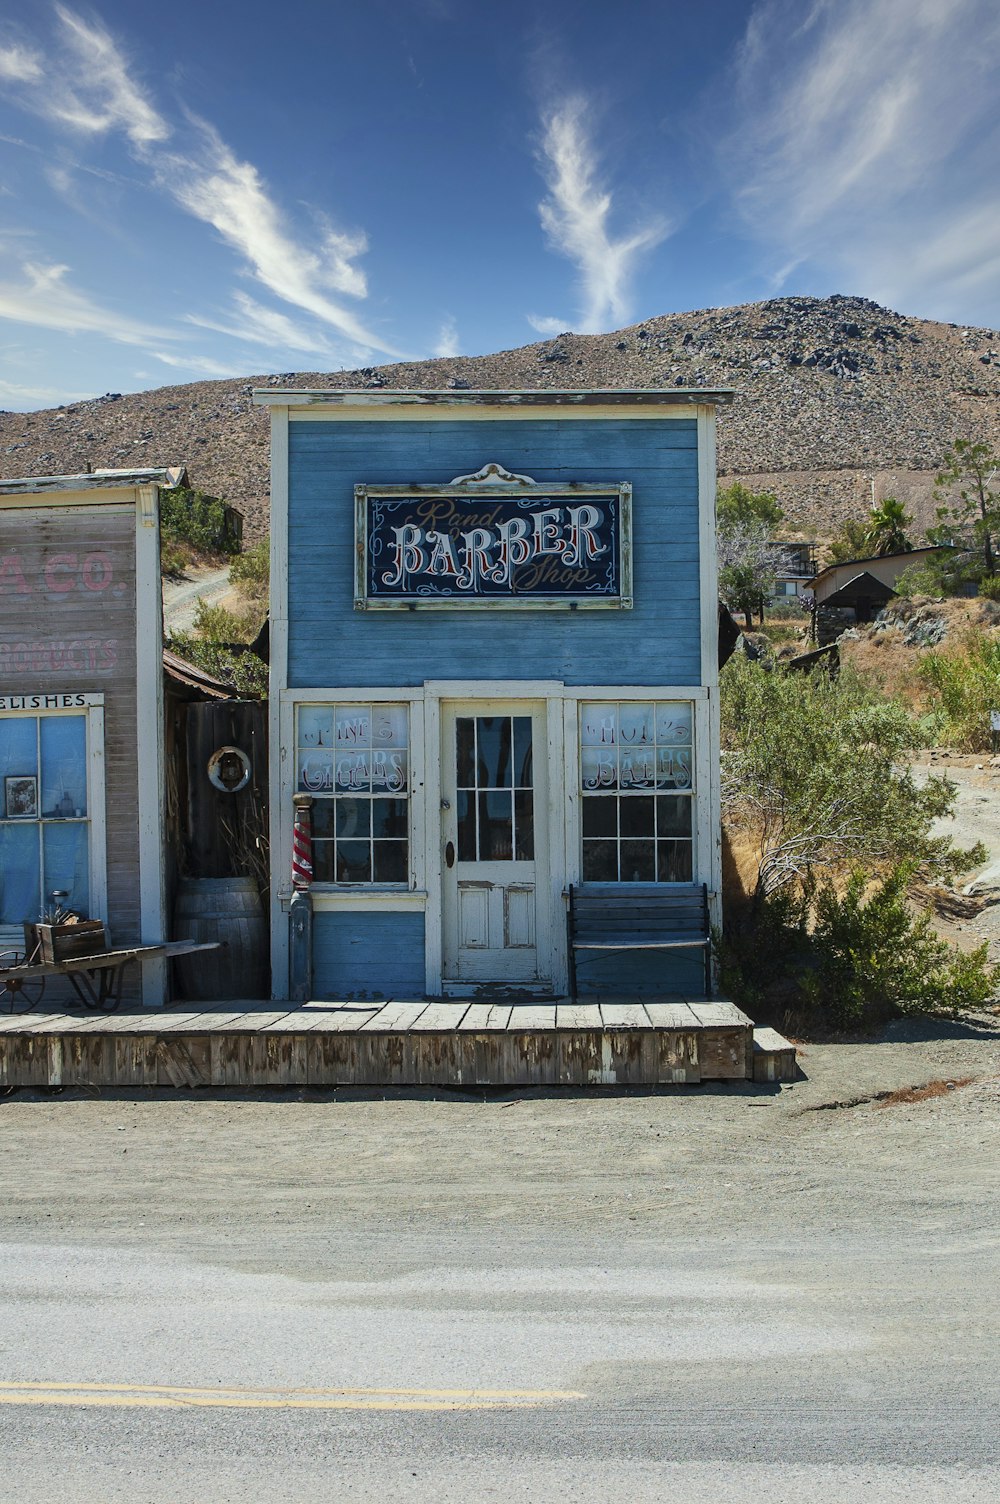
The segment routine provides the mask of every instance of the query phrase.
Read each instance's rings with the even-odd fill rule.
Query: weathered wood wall
[[[117,947],[139,941],[138,812],[136,684],[135,510],[110,510],[96,505],[0,511],[0,690],[6,693],[99,692],[104,694],[108,917],[111,939]]]

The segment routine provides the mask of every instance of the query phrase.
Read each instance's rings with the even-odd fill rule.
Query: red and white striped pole
[[[292,885],[295,890],[308,890],[313,880],[311,807],[313,799],[308,795],[295,795],[293,799],[294,807],[294,818],[292,848]]]

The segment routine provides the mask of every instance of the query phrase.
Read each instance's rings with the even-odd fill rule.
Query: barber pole
[[[292,884],[295,889],[304,890],[309,888],[313,880],[311,810],[312,799],[307,796],[294,796],[294,820],[292,844]]]

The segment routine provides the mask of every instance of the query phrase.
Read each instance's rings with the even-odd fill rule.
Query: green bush
[[[906,889],[913,870],[901,863],[865,898],[867,879],[863,873],[853,873],[843,894],[839,895],[830,883],[820,888],[815,899],[815,925],[812,936],[813,970],[802,978],[803,995],[811,1011],[838,1028],[869,1027],[896,1016],[932,1012],[956,1012],[982,1006],[993,997],[1000,983],[1000,967],[988,964],[986,943],[966,955],[940,938],[933,931],[928,913],[914,915],[906,899]]]
[[[818,886],[809,882],[797,891],[784,890],[757,902],[749,914],[716,938],[722,989],[757,1019],[795,1020],[799,1027],[839,1030],[874,1028],[891,1018],[916,1013],[953,1013],[984,1006],[1000,989],[1000,967],[989,964],[985,944],[966,955],[934,934],[928,914],[913,913],[905,894],[914,869],[901,862],[867,893],[869,878],[854,872],[841,894],[830,880]]]
[[[241,591],[244,596],[253,601],[267,602],[269,589],[269,539],[265,537],[249,549],[233,557],[229,572],[230,583]]]
[[[239,546],[239,537],[229,517],[225,503],[200,491],[180,487],[161,492],[160,509],[160,526],[162,539],[178,544],[186,544],[202,552],[229,555],[237,553]]]
[[[979,595],[987,599],[1000,602],[1000,573],[982,577],[979,583]]]
[[[751,845],[757,864],[756,897],[865,864],[873,874],[903,860],[918,864],[924,878],[948,879],[986,857],[981,848],[962,852],[949,837],[931,835],[933,821],[951,812],[956,789],[947,780],[933,775],[918,787],[907,766],[908,755],[923,743],[924,728],[899,702],[887,700],[846,667],[838,677],[787,672],[772,663],[754,663],[737,654],[721,675],[723,817],[728,829]]]
[[[192,633],[177,633],[170,642],[173,651],[237,690],[243,698],[266,698],[268,690],[268,666],[251,651],[240,651],[241,646],[250,644],[256,637],[263,622],[265,613],[259,605],[251,605],[241,611],[231,611],[221,606],[208,603],[203,599],[199,602]]]
[[[972,628],[953,648],[926,653],[919,664],[918,672],[929,693],[931,711],[940,717],[942,737],[956,749],[972,751],[987,750],[990,744],[989,719],[991,710],[1000,709],[1000,638],[988,636]]]

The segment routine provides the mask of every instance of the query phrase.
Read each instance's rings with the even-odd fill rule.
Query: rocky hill
[[[776,491],[789,519],[789,531],[825,535],[845,516],[864,516],[874,482],[877,498],[895,494],[916,515],[918,528],[933,520],[932,479],[944,449],[958,436],[985,438],[1000,448],[1000,333],[936,323],[896,314],[866,299],[836,295],[825,299],[790,296],[747,305],[662,316],[614,333],[585,336],[568,333],[539,343],[483,356],[448,358],[330,373],[302,372],[200,382],[126,395],[112,394],[49,411],[0,415],[0,472],[6,477],[77,472],[90,468],[186,464],[193,484],[231,501],[246,513],[250,537],[266,528],[268,507],[268,422],[266,412],[251,405],[254,386],[556,388],[705,386],[735,388],[735,404],[719,414],[719,464],[721,476]]]

